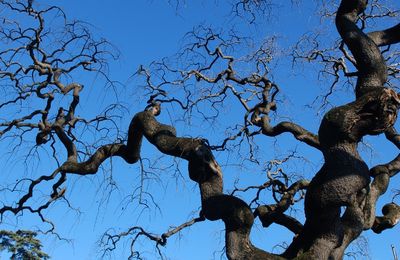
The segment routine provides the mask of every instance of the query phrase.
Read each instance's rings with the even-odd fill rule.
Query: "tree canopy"
[[[2,0],[1,4],[0,51],[0,142],[3,171],[0,193],[0,213],[4,244],[16,251],[21,237],[29,240],[30,252],[38,258],[48,258],[35,236],[70,241],[69,233],[91,247],[98,241],[93,258],[104,257],[146,259],[176,257],[178,249],[167,250],[169,245],[183,234],[193,247],[182,246],[189,252],[202,258],[223,256],[229,259],[338,259],[365,254],[363,239],[367,233],[369,241],[395,227],[400,218],[400,208],[396,203],[398,183],[400,137],[395,128],[400,101],[397,85],[400,31],[397,2],[376,0],[304,1],[231,0],[208,3],[164,2],[178,21],[199,21],[203,13],[206,20],[200,25],[177,25],[189,31],[181,36],[151,30],[152,26],[166,29],[160,9],[148,13],[155,16],[138,24],[124,22],[113,28],[112,35],[121,39],[127,48],[140,49],[138,41],[169,51],[167,57],[154,57],[152,51],[140,53],[139,60],[122,62],[125,51],[112,41],[104,38],[102,29],[74,17],[75,5],[55,6],[50,2]],[[110,9],[82,8],[87,12],[91,12],[106,25],[129,11],[122,1],[119,14]],[[83,218],[95,231],[96,237],[87,235],[88,228],[78,223]],[[143,34],[129,34],[132,27],[142,28]],[[199,228],[220,233],[212,238]],[[175,41],[171,52],[169,37],[181,39]],[[185,12],[199,17],[185,18]],[[161,39],[154,42],[146,36]],[[385,249],[391,255],[389,243]]]
[[[34,260],[43,259],[49,259],[49,256],[41,250],[42,246],[40,241],[34,237],[38,236],[35,232],[20,230],[15,232],[5,231],[0,231],[0,250],[2,251],[7,250],[11,254],[10,259],[30,259]]]

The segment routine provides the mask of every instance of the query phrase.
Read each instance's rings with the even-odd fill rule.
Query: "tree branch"
[[[396,25],[387,29],[379,31],[376,31],[368,33],[368,37],[372,39],[377,46],[384,46],[394,44],[400,42],[400,23]]]

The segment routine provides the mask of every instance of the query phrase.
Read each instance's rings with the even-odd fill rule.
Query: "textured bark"
[[[400,40],[400,23],[395,26],[385,30],[368,33],[368,35],[374,42],[377,46],[383,46],[398,43]]]
[[[381,88],[387,79],[387,68],[382,55],[377,45],[365,34],[359,29],[355,23],[358,15],[364,11],[367,5],[367,0],[347,1],[342,1],[337,13],[336,20],[336,25],[339,33],[346,44],[351,51],[357,63],[358,77],[356,88],[356,97],[360,97],[365,93],[372,89]]]
[[[79,141],[70,131],[78,121],[86,122],[74,114],[79,102],[79,94],[84,87],[77,83],[65,85],[61,82],[63,76],[80,67],[90,71],[90,64],[102,61],[97,57],[102,43],[84,45],[94,46],[94,52],[89,56],[82,52],[70,60],[78,62],[67,69],[59,69],[57,64],[69,63],[54,60],[53,54],[66,52],[65,46],[82,36],[76,35],[51,55],[45,55],[40,46],[45,34],[52,32],[44,27],[44,13],[37,12],[17,0],[17,5],[23,9],[13,9],[20,13],[26,13],[38,20],[38,28],[25,30],[22,35],[32,29],[35,33],[30,37],[19,37],[29,39],[20,50],[26,51],[33,64],[25,70],[21,64],[15,73],[0,70],[0,76],[14,81],[16,75],[23,73],[21,80],[31,74],[33,79],[44,75],[47,79],[36,88],[37,83],[24,88],[32,90],[0,106],[18,102],[34,94],[47,102],[44,109],[36,110],[21,118],[1,124],[0,137],[14,128],[25,127],[37,129],[36,146],[43,145],[56,136],[66,150],[67,160],[49,175],[43,175],[34,180],[26,179],[22,181],[30,182],[26,191],[14,204],[0,208],[0,216],[9,211],[18,216],[25,211],[38,214],[46,224],[41,211],[49,207],[53,201],[64,196],[66,189],[61,187],[69,174],[87,175],[97,173],[102,163],[111,157],[119,157],[129,164],[139,162],[143,137],[163,154],[184,159],[188,162],[188,173],[191,180],[198,183],[202,209],[199,218],[178,227],[158,237],[146,232],[140,227],[130,228],[141,232],[134,238],[144,234],[159,245],[165,245],[168,237],[200,220],[223,221],[225,225],[225,248],[228,259],[238,260],[289,259],[342,259],[346,249],[364,230],[372,229],[377,234],[395,226],[400,221],[400,207],[392,202],[382,208],[382,216],[376,216],[376,203],[380,196],[386,192],[391,178],[400,171],[400,155],[388,163],[369,168],[358,152],[358,145],[364,136],[384,134],[389,141],[400,148],[400,136],[393,127],[400,105],[399,94],[385,86],[388,76],[388,70],[379,47],[400,42],[400,25],[366,34],[356,25],[358,17],[367,7],[367,0],[342,0],[336,15],[336,27],[343,41],[355,58],[351,57],[344,48],[345,55],[356,67],[357,73],[344,72],[346,76],[357,76],[354,101],[331,109],[324,116],[317,135],[292,122],[282,122],[271,126],[269,113],[276,109],[275,97],[280,89],[265,76],[256,74],[241,78],[234,70],[235,58],[224,54],[222,48],[218,47],[212,52],[207,43],[195,48],[205,48],[213,60],[210,67],[181,73],[187,79],[194,76],[196,80],[216,85],[225,85],[217,96],[225,98],[229,89],[246,110],[245,125],[236,136],[227,137],[220,148],[225,148],[226,142],[244,134],[249,138],[260,133],[271,138],[288,132],[296,139],[322,152],[324,159],[323,165],[311,181],[300,180],[289,186],[287,175],[284,183],[279,179],[272,178],[260,187],[251,205],[258,201],[261,190],[272,187],[276,204],[258,205],[254,212],[246,202],[239,198],[223,193],[223,174],[205,139],[178,137],[174,127],[160,123],[156,118],[161,112],[161,106],[157,102],[157,96],[166,96],[162,89],[151,88],[158,93],[153,94],[146,110],[135,114],[129,126],[127,143],[119,142],[101,146],[84,161],[80,161],[79,151],[75,145]],[[271,254],[256,247],[250,242],[250,234],[254,221],[258,217],[264,228],[277,223],[294,233],[294,240],[282,255]],[[306,190],[305,201],[305,212],[306,220],[304,224],[285,213],[295,201],[295,196],[299,190]],[[36,208],[29,206],[37,185],[53,180],[49,201]],[[52,103],[57,94],[67,95],[72,93],[72,100],[68,109],[60,108],[49,118]],[[220,58],[228,67],[214,77],[206,75]],[[252,91],[243,93],[234,88],[235,83],[242,87],[250,86]],[[166,102],[178,102],[183,109],[189,109],[189,105],[173,97]],[[28,122],[41,114],[41,121],[37,124]],[[217,35],[209,35],[206,42],[211,42]],[[149,83],[151,76],[141,69]],[[12,57],[19,57],[19,51],[14,50]],[[17,185],[12,190],[19,193],[17,186],[23,182],[17,181]],[[0,2],[12,9],[12,3]],[[0,55],[3,64],[9,61]],[[11,40],[15,32],[5,37]],[[254,99],[246,97],[250,92]],[[118,237],[129,235],[130,231]],[[243,4],[252,2],[238,1]],[[345,66],[342,62],[335,65]],[[254,128],[255,132],[246,132]]]
[[[358,153],[357,147],[363,136],[368,135],[377,135],[389,131],[396,120],[400,101],[397,93],[384,87],[387,79],[387,70],[385,62],[377,45],[397,41],[386,34],[397,31],[397,27],[381,33],[374,33],[372,39],[361,31],[355,24],[358,15],[365,10],[367,1],[361,0],[356,1],[344,0],[339,7],[336,18],[337,29],[357,62],[358,78],[355,92],[356,100],[343,106],[337,107],[326,113],[321,123],[318,134],[321,150],[324,156],[324,163],[321,169],[312,180],[307,191],[305,202],[306,221],[302,231],[284,254],[285,257],[293,258],[307,252],[308,259],[341,259],[347,246],[368,226],[365,220],[374,219],[375,204],[378,197],[386,190],[388,179],[388,173],[373,174]],[[377,226],[386,226],[382,223],[393,223],[393,219],[397,219],[397,208],[391,207],[393,213],[384,213],[385,217],[374,220]],[[377,176],[370,187],[370,176]],[[344,206],[346,211],[341,217],[341,210]]]
[[[162,153],[182,158],[188,161],[189,175],[191,179],[199,184],[202,204],[202,213],[208,220],[224,220],[226,232],[225,239],[227,255],[229,259],[277,259],[278,257],[261,250],[252,245],[249,238],[251,228],[254,221],[253,213],[245,202],[233,196],[224,195],[222,192],[223,187],[222,172],[205,141],[201,139],[183,138],[176,137],[176,130],[170,126],[158,123],[153,114],[149,110],[136,115],[132,121],[129,132],[136,134],[129,137],[138,138],[137,134],[143,133],[147,140],[158,148]],[[128,140],[128,144],[133,144],[138,145],[140,142]],[[126,150],[138,151],[132,147],[127,146]]]
[[[400,219],[400,207],[394,203],[389,203],[384,206],[382,210],[383,215],[382,217],[378,217],[376,218],[374,223],[372,229],[375,233],[381,233],[383,230],[394,227],[399,221]]]
[[[375,217],[376,200],[386,191],[390,178],[399,171],[400,159],[396,158],[392,162],[369,169],[357,151],[358,145],[364,136],[385,133],[388,139],[400,146],[399,137],[392,128],[396,120],[400,101],[398,94],[384,86],[387,79],[387,67],[378,46],[395,43],[399,36],[391,35],[398,32],[398,26],[383,31],[366,34],[356,26],[357,16],[365,10],[368,1],[362,0],[343,0],[337,12],[336,25],[341,37],[352,53],[357,64],[358,76],[354,101],[332,109],[325,114],[319,128],[318,136],[293,123],[284,122],[272,127],[267,114],[272,104],[265,102],[252,115],[251,122],[262,128],[262,133],[268,136],[276,136],[286,132],[292,133],[295,138],[321,151],[324,157],[324,163],[310,183],[298,182],[288,189],[278,204],[259,206],[253,214],[248,205],[239,198],[223,194],[222,172],[205,141],[201,139],[185,138],[177,137],[173,127],[159,123],[154,117],[161,111],[159,106],[135,115],[130,125],[127,144],[112,144],[101,147],[88,161],[80,163],[72,160],[63,165],[62,171],[76,173],[82,172],[87,173],[96,172],[99,165],[109,156],[120,156],[128,163],[135,163],[140,157],[140,148],[143,136],[163,153],[188,160],[189,177],[199,184],[202,206],[202,215],[209,220],[223,220],[225,224],[225,234],[226,252],[229,259],[277,259],[281,258],[322,259],[342,259],[345,251],[349,244],[360,235],[363,230],[372,228],[376,233],[395,225],[400,218],[399,207],[393,204],[385,206],[382,217]],[[283,225],[296,234],[292,243],[281,256],[268,253],[252,245],[249,236],[255,217],[259,217],[264,227],[268,227],[273,223]],[[289,207],[293,196],[300,189],[307,189],[305,200],[305,210],[306,220],[304,225],[284,213]],[[371,177],[375,178],[370,184]]]
[[[190,178],[199,184],[202,206],[202,215],[209,220],[223,220],[226,228],[226,251],[229,259],[280,259],[280,257],[266,252],[252,245],[249,237],[254,218],[252,211],[246,203],[240,199],[233,196],[223,195],[223,183],[221,170],[205,140],[201,139],[187,138],[181,138],[176,136],[176,131],[172,126],[161,124],[156,120],[154,111],[148,110],[135,115],[129,127],[127,145],[121,144],[114,144],[106,145],[98,149],[94,155],[86,161],[79,163],[71,161],[66,163],[62,166],[62,170],[72,173],[81,174],[95,173],[102,162],[106,159],[112,156],[118,156],[124,159],[128,163],[136,163],[140,157],[140,149],[143,136],[161,152],[165,154],[181,158],[188,161],[188,170]]]

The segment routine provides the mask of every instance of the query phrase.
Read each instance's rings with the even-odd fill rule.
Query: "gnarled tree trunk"
[[[390,131],[396,121],[400,100],[396,92],[384,86],[387,79],[387,68],[383,57],[376,43],[356,26],[357,17],[366,9],[367,0],[344,0],[339,7],[336,18],[336,26],[343,40],[353,54],[357,64],[357,74],[358,78],[355,90],[355,101],[339,107],[334,108],[325,114],[319,129],[319,139],[322,152],[324,156],[324,163],[321,169],[312,180],[308,188],[305,201],[306,222],[302,231],[283,255],[289,258],[293,258],[302,254],[306,254],[308,259],[341,259],[347,246],[366,229],[370,228],[369,219],[374,216],[374,212],[377,194],[383,192],[386,188],[386,178],[379,176],[370,186],[371,171],[360,156],[357,150],[358,144],[365,135],[377,135]],[[344,214],[340,211],[345,208]]]

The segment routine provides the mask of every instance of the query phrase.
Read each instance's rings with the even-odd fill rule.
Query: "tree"
[[[334,79],[330,92],[323,97],[323,107],[327,110],[329,97],[344,77],[351,83],[353,78],[355,98],[329,110],[323,115],[317,135],[290,121],[285,121],[272,125],[272,115],[279,103],[277,99],[280,89],[270,76],[270,64],[273,54],[274,38],[268,39],[252,53],[239,60],[234,54],[241,55],[239,45],[249,40],[231,31],[227,37],[207,27],[199,27],[186,35],[189,42],[177,56],[178,61],[164,59],[151,64],[150,68],[140,67],[135,75],[144,79],[147,102],[143,111],[134,114],[127,129],[123,130],[117,121],[122,104],[115,102],[92,119],[78,115],[84,86],[74,82],[84,73],[95,72],[103,76],[108,85],[117,90],[118,84],[108,78],[106,60],[116,58],[112,45],[90,33],[85,23],[76,21],[70,22],[60,8],[53,6],[36,10],[35,3],[19,1],[0,1],[6,11],[1,33],[4,50],[0,51],[2,88],[5,98],[0,106],[6,118],[0,123],[1,141],[8,141],[12,151],[17,151],[26,144],[29,148],[27,159],[35,156],[39,159],[51,158],[56,166],[51,172],[41,175],[34,174],[6,184],[2,190],[3,205],[0,209],[3,218],[31,213],[38,216],[43,223],[50,225],[48,232],[55,232],[55,225],[46,217],[53,205],[62,201],[72,208],[68,195],[68,181],[76,176],[96,175],[113,158],[120,158],[127,164],[140,164],[142,181],[149,176],[145,166],[148,161],[141,156],[143,137],[163,154],[188,161],[188,176],[200,187],[201,207],[199,216],[160,235],[154,235],[140,226],[133,226],[124,232],[115,234],[106,231],[101,241],[106,253],[113,250],[124,237],[131,236],[131,257],[140,258],[140,251],[134,246],[141,236],[155,242],[157,247],[165,245],[169,237],[198,222],[222,220],[225,226],[225,251],[228,259],[342,259],[349,245],[366,230],[372,229],[376,234],[396,225],[400,217],[400,207],[393,202],[383,206],[383,216],[376,216],[377,199],[386,192],[390,181],[400,169],[399,156],[387,163],[369,167],[359,154],[358,147],[365,136],[384,134],[387,140],[400,147],[399,135],[394,128],[400,103],[400,97],[389,84],[397,75],[397,66],[387,63],[398,58],[390,49],[379,49],[398,43],[399,25],[383,30],[364,32],[370,18],[391,16],[396,12],[383,8],[379,1],[370,2],[371,10],[367,10],[367,0],[342,0],[335,14],[336,26],[341,38],[333,49],[320,50],[318,45],[311,45],[311,51],[307,53],[302,43],[314,40],[309,37],[302,38],[293,52],[293,59],[320,60]],[[323,154],[322,168],[310,179],[290,177],[278,166],[288,159],[271,161],[266,168],[268,172],[267,181],[261,185],[235,189],[228,195],[223,189],[223,173],[214,153],[249,150],[245,154],[251,163],[260,164],[256,140],[279,136],[284,133],[289,133],[302,143]],[[219,122],[222,105],[231,102],[239,103],[244,111],[241,122],[236,122],[227,131],[227,136],[216,145],[201,137],[180,137],[173,126],[160,123],[157,118],[165,106],[171,106],[184,112],[184,119],[201,115],[204,121]],[[267,228],[275,222],[294,233],[293,241],[278,255],[254,246],[249,235],[256,218]],[[259,13],[266,14],[273,1],[236,1],[233,10],[236,15],[250,14],[250,22],[254,23]],[[304,223],[288,213],[290,208],[304,198]],[[153,197],[142,184],[138,189],[139,202],[148,207],[142,196]],[[255,189],[256,194],[248,203],[237,194]],[[261,197],[270,190],[275,203],[264,204]],[[240,66],[241,62],[253,67],[252,73],[245,73]],[[106,183],[112,188],[116,184],[110,180]]]
[[[33,232],[29,231],[18,230],[17,232],[1,231],[0,236],[1,241],[0,244],[0,251],[6,250],[12,254],[10,259],[49,259],[49,256],[45,253],[40,250],[42,246],[39,240],[35,238],[37,234]]]

